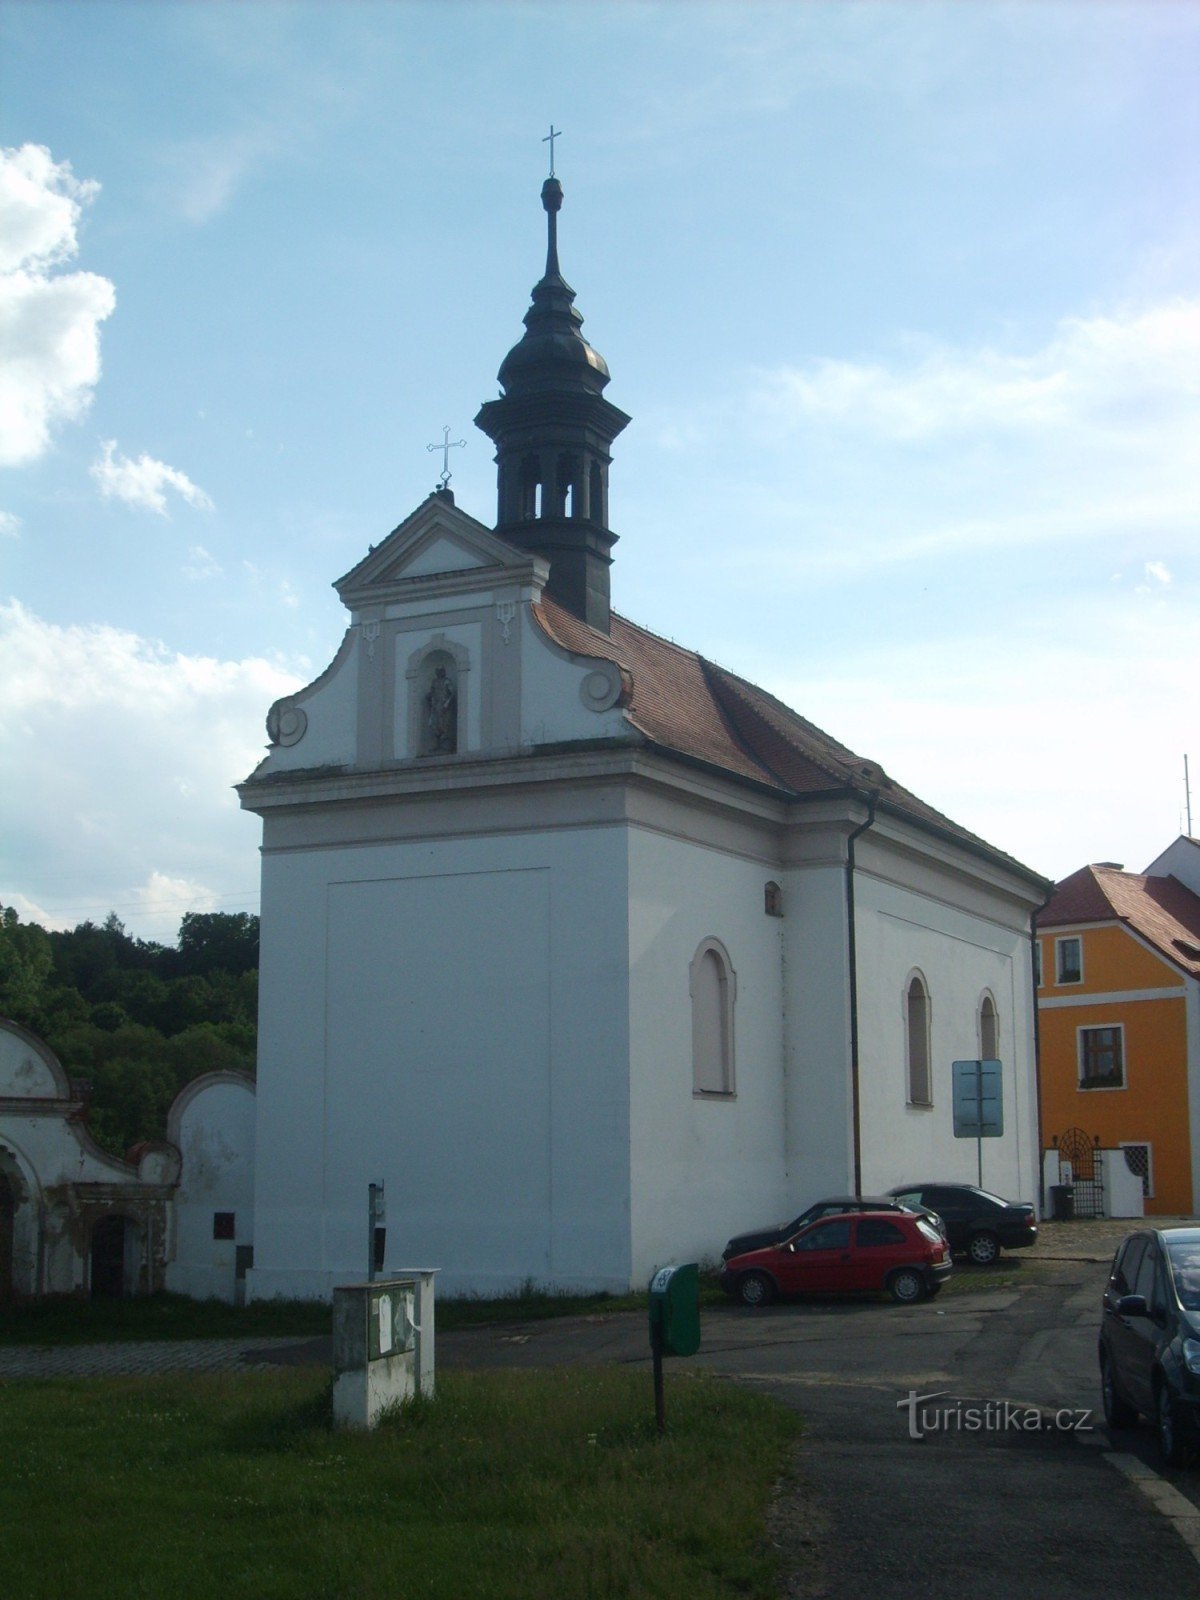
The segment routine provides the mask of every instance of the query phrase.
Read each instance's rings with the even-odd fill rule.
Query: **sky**
[[[262,756],[269,704],[325,669],[347,620],[331,586],[435,487],[446,425],[457,504],[489,524],[496,518],[492,448],[471,421],[495,382],[544,264],[545,135],[555,125],[561,266],[613,378],[606,395],[634,419],[613,448],[614,607],[762,685],[954,819],[1051,879],[1103,859],[1139,872],[1186,827],[1184,761],[1190,759],[1200,833],[1200,0],[832,3],[559,3],[6,0],[0,21],[0,902],[51,928],[117,913],[132,934],[172,942],[185,910],[257,910],[259,824],[233,792]]]

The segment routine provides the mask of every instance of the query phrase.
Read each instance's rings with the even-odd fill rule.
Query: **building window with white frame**
[[[1130,1142],[1122,1141],[1120,1145],[1127,1170],[1141,1181],[1143,1199],[1154,1198],[1152,1144],[1145,1142]]]
[[[980,1058],[984,1060],[999,1060],[999,1025],[997,1008],[991,994],[985,992],[981,999],[978,1020],[979,1048]]]
[[[1082,941],[1078,936],[1062,937],[1055,940],[1056,964],[1056,983],[1061,984],[1073,984],[1082,982]]]
[[[1107,1089],[1124,1089],[1125,1084],[1123,1038],[1123,1026],[1080,1028],[1078,1032],[1079,1044],[1079,1087],[1086,1090]]]
[[[907,1101],[911,1106],[928,1107],[933,1104],[930,1064],[930,998],[924,981],[920,974],[914,974],[907,985],[905,997]]]
[[[735,1092],[734,1063],[734,1014],[736,995],[736,977],[727,952],[718,940],[711,938],[702,941],[692,960],[689,972],[692,1021],[693,1094],[705,1098],[732,1098]]]

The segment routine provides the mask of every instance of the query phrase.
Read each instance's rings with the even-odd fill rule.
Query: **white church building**
[[[956,825],[758,687],[610,612],[609,448],[629,419],[603,396],[609,371],[587,342],[556,256],[560,184],[547,180],[548,258],[519,340],[500,368],[501,393],[475,419],[496,445],[499,497],[494,529],[462,511],[443,485],[336,584],[350,623],[327,671],[270,709],[268,755],[238,792],[263,823],[259,1048],[252,1296],[325,1295],[367,1269],[369,1184],[387,1185],[387,1267],[438,1266],[442,1290],[503,1293],[523,1284],[626,1290],[668,1259],[715,1258],[731,1233],[781,1218],[822,1193],[877,1192],[901,1181],[977,1180],[977,1142],[953,1137],[951,1062],[992,1056],[1003,1060],[1004,1134],[982,1143],[983,1184],[1012,1199],[1036,1199],[1039,1174],[1030,924],[1050,885],[1008,856]]]

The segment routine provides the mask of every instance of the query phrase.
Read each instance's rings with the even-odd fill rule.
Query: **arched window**
[[[699,946],[690,966],[690,986],[692,1018],[693,1091],[696,1096],[731,1097],[734,1093],[734,1009],[736,993],[736,977],[724,948],[716,939],[705,939]]]
[[[932,1092],[930,1066],[930,999],[924,980],[919,973],[914,973],[908,983],[905,994],[907,1089],[908,1104],[916,1106],[932,1106]]]
[[[985,992],[981,999],[979,1011],[979,1048],[980,1058],[986,1060],[999,1060],[999,1027],[997,1010],[992,994]]]

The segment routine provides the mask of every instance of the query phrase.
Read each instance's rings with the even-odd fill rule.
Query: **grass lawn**
[[[649,1376],[613,1369],[440,1375],[436,1400],[407,1407],[370,1436],[334,1433],[328,1423],[328,1377],[316,1371],[0,1384],[0,1519],[4,1600],[225,1600],[393,1600],[407,1595],[430,1600],[592,1600],[622,1596],[643,1600],[755,1599],[779,1594],[778,1560],[762,1533],[767,1503],[789,1460],[799,1425],[794,1413],[700,1371],[668,1371],[666,1439],[655,1438]]]
[[[92,1300],[68,1295],[0,1307],[0,1344],[75,1344],[131,1340],[257,1337],[330,1334],[332,1325],[331,1307],[320,1302],[268,1300],[238,1307],[217,1301],[197,1301],[166,1293],[126,1300]],[[439,1332],[483,1324],[622,1311],[646,1312],[647,1298],[645,1291],[624,1296],[529,1293],[504,1299],[438,1297],[436,1315]],[[726,1303],[714,1278],[701,1280],[700,1305]]]

